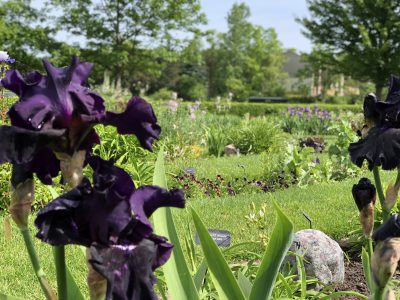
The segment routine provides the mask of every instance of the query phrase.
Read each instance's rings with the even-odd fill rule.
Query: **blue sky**
[[[276,31],[281,42],[284,48],[293,48],[303,52],[311,52],[311,42],[301,34],[301,25],[295,22],[295,17],[301,17],[308,16],[308,11],[306,5],[306,0],[244,0],[240,1],[236,0],[200,0],[202,8],[208,19],[208,25],[204,27],[207,29],[214,29],[221,33],[227,31],[227,23],[226,18],[229,11],[235,3],[245,2],[250,8],[251,12],[250,22],[260,25],[266,28],[273,27]],[[58,35],[61,40],[67,39],[80,41],[82,39],[76,38],[72,38],[63,33]],[[34,6],[39,7],[44,4],[42,0],[32,0]]]
[[[250,22],[260,25],[266,28],[273,27],[276,31],[279,39],[285,48],[294,48],[303,52],[310,52],[312,46],[310,41],[301,34],[301,25],[295,22],[295,17],[309,16],[305,0],[249,0],[245,1],[225,0],[201,0],[202,7],[208,19],[208,24],[205,28],[214,29],[220,32],[227,31],[226,17],[233,4],[243,2],[249,6],[251,11]]]

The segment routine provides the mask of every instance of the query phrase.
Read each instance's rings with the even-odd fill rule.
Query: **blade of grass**
[[[307,291],[307,287],[306,274],[302,257],[301,257],[298,255],[296,255],[296,260],[299,272],[299,276],[301,287],[301,298],[304,299],[306,298]]]
[[[274,201],[273,203],[277,213],[277,221],[273,230],[270,241],[256,276],[250,296],[249,300],[262,300],[264,299],[269,300],[271,296],[277,275],[278,275],[280,267],[287,252],[292,242],[294,229],[292,223],[285,215]]]
[[[192,208],[192,217],[199,237],[200,243],[202,249],[210,271],[212,279],[220,299],[239,300],[244,300],[245,298],[232,272],[223,256],[221,251],[211,237],[208,231],[195,211]]]
[[[170,207],[161,207],[153,214],[153,218],[155,230],[159,235],[166,236],[174,245],[173,251],[171,257],[163,267],[164,274],[168,289],[168,293],[171,299],[199,299],[199,297],[192,277],[186,262],[178,236],[171,211]],[[157,185],[164,188],[167,188],[167,182],[165,174],[163,147],[162,147],[159,152],[155,167],[153,179],[153,184]]]

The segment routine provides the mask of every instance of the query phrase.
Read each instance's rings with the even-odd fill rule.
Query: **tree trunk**
[[[382,92],[383,88],[383,84],[377,83],[375,85],[375,94],[378,100],[381,100]]]

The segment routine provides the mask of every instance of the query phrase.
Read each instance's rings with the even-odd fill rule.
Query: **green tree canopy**
[[[164,51],[157,51],[164,44],[164,48],[173,50],[174,34],[175,30],[196,31],[197,25],[205,22],[205,16],[200,11],[201,7],[198,0],[107,0],[103,1],[87,0],[50,0],[55,9],[62,8],[63,14],[58,19],[59,28],[84,39],[86,45],[83,55],[109,71],[114,80],[121,79],[124,86],[130,87],[134,81],[147,80],[154,74],[160,75],[163,57],[149,57],[153,55],[162,55]]]
[[[370,81],[375,84],[376,94],[380,97],[383,88],[387,82],[390,74],[398,74],[400,70],[400,1],[396,0],[347,0],[343,1],[329,0],[306,0],[311,16],[307,18],[297,19],[305,27],[304,33],[311,41],[322,46],[329,55],[326,59],[326,63],[333,65],[341,72],[361,81]]]

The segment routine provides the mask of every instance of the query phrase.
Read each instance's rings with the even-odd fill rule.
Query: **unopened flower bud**
[[[9,209],[9,211],[13,220],[21,230],[27,228],[28,224],[28,218],[31,211],[31,207],[33,202],[34,196],[34,182],[31,173],[25,172],[23,168],[18,166],[13,166],[11,182],[11,203]]]
[[[369,179],[365,178],[361,178],[358,184],[353,185],[352,191],[353,197],[359,210],[360,214],[360,222],[363,228],[364,235],[368,237],[372,235],[374,224],[374,207],[376,200],[376,190],[374,186]]]
[[[374,127],[379,117],[379,114],[377,110],[376,111],[376,106],[378,101],[376,95],[372,93],[369,93],[364,99],[363,107],[363,111],[366,124],[367,122],[368,127]]]
[[[388,186],[386,192],[385,200],[383,204],[384,208],[388,211],[390,211],[393,207],[395,204],[397,200],[398,194],[400,187],[400,182],[399,182],[395,184],[396,185],[390,184]]]
[[[86,155],[86,151],[82,150],[80,151],[74,152],[72,156],[70,156],[64,153],[56,153],[57,158],[60,160],[60,167],[63,178],[66,184],[73,188],[77,187],[81,183],[83,176],[83,166],[85,159]]]
[[[372,273],[375,284],[380,288],[385,288],[387,284],[395,272],[397,267],[398,262],[400,258],[400,238],[390,238],[379,242],[376,247],[372,257],[371,266]]]

